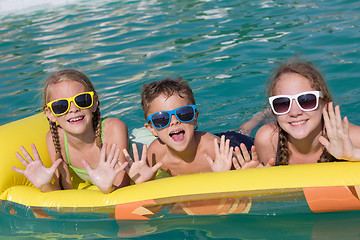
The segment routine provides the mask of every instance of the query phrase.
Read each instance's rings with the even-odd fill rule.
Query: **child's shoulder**
[[[121,120],[117,118],[109,118],[111,117],[102,119],[104,126],[104,132],[108,132],[106,131],[112,132],[116,131],[114,132],[121,131],[119,132],[126,131],[127,133],[127,125]]]
[[[276,122],[270,122],[260,127],[255,136],[255,143],[260,144],[268,145],[270,143],[268,142],[273,142],[273,141],[278,135],[278,128]]]

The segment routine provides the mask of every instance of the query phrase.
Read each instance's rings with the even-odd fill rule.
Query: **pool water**
[[[144,0],[102,1],[98,0],[58,1],[63,4],[48,5],[40,0],[32,2],[35,6],[17,6],[18,1],[0,0],[0,103],[0,125],[41,112],[42,100],[41,92],[47,75],[63,68],[74,68],[87,73],[100,95],[101,111],[104,116],[112,116],[122,119],[130,130],[142,127],[144,122],[140,101],[141,86],[154,80],[181,77],[188,81],[193,90],[199,111],[199,130],[218,132],[234,129],[251,116],[266,107],[265,84],[272,71],[280,64],[296,56],[302,59],[312,61],[324,74],[336,104],[340,104],[342,112],[353,123],[360,125],[360,114],[356,113],[360,106],[360,45],[360,4],[354,0],[333,1],[307,0],[303,1],[201,0],[185,1]],[[199,218],[139,224],[108,222],[99,223],[83,222],[65,226],[61,222],[43,221],[28,223],[22,219],[0,217],[0,239],[85,239],[116,238],[124,227],[140,229],[142,236],[129,235],[124,237],[138,239],[312,239],[339,239],[359,239],[358,214],[350,213],[337,213],[306,216],[264,217]],[[330,225],[331,232],[323,230]]]

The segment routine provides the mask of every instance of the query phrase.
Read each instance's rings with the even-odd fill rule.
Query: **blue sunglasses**
[[[157,129],[162,129],[166,127],[170,124],[172,114],[173,115],[175,115],[178,120],[184,123],[190,122],[194,120],[195,119],[196,105],[186,105],[170,111],[163,111],[157,112],[148,116],[146,119],[147,121],[151,121],[152,125]]]

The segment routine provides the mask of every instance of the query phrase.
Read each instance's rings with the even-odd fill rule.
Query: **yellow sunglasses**
[[[69,98],[63,98],[52,101],[46,104],[51,110],[54,115],[59,116],[60,116],[68,112],[71,102],[75,102],[74,103],[77,107],[81,109],[85,109],[90,108],[93,104],[93,100],[94,92],[92,91],[88,91],[90,92],[85,92],[81,93]]]

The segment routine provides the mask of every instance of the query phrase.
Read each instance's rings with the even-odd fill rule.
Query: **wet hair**
[[[143,109],[145,120],[148,115],[149,108],[150,104],[154,99],[163,94],[168,98],[176,94],[182,98],[187,98],[190,105],[196,105],[193,93],[189,85],[184,81],[180,78],[175,79],[167,78],[162,80],[152,82],[148,84],[143,85],[142,89],[141,98],[141,104]]]
[[[325,80],[319,71],[314,67],[312,63],[308,62],[296,61],[290,61],[278,67],[275,71],[269,78],[270,83],[268,89],[268,95],[271,96],[275,95],[274,92],[278,82],[281,76],[286,73],[295,73],[307,78],[313,88],[317,90],[322,92],[323,96],[322,100],[326,103],[333,101],[332,97],[327,87]],[[291,152],[288,148],[288,133],[283,130],[277,122],[278,133],[279,132],[278,146],[276,160],[277,165],[288,165]],[[333,161],[336,159],[324,148],[323,152],[318,162],[326,162]],[[323,134],[326,138],[326,133],[324,129]],[[324,128],[324,124],[322,120],[323,130]]]
[[[63,69],[49,76],[45,84],[43,92],[44,102],[43,110],[47,107],[46,105],[49,101],[49,91],[50,87],[56,87],[56,84],[65,81],[75,81],[80,83],[86,87],[86,91],[94,91],[94,96],[98,96],[96,92],[93,85],[85,74],[79,71],[72,69]],[[101,149],[101,119],[100,110],[99,106],[100,104],[98,101],[98,106],[96,110],[93,114],[92,121],[95,135],[96,139],[96,145]],[[56,123],[48,119],[53,142],[55,149],[55,159],[63,158],[61,151],[60,143],[58,133],[58,127]]]

